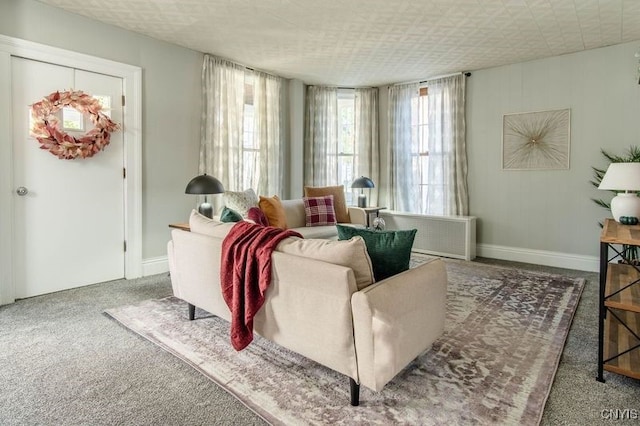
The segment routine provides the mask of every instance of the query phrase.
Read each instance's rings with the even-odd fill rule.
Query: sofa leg
[[[354,406],[358,406],[359,404],[359,397],[360,385],[356,383],[354,379],[353,378],[349,378],[350,385],[351,405]]]
[[[188,305],[188,316],[189,320],[194,320],[195,318],[195,305],[189,304]]]

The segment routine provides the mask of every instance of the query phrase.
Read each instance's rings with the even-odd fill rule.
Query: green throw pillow
[[[364,239],[367,250],[372,262],[375,280],[379,281],[396,274],[409,269],[410,260],[412,247],[417,229],[408,230],[384,231],[377,231],[349,226],[337,225],[339,240],[347,240],[355,236],[360,236]]]
[[[220,221],[223,222],[238,222],[242,220],[243,219],[241,215],[237,212],[225,206],[222,211],[221,215],[220,216]]]

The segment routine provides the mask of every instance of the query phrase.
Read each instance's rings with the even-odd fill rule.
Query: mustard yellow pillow
[[[270,226],[277,227],[283,229],[287,229],[286,218],[284,209],[280,200],[278,196],[274,195],[272,198],[260,196],[259,205],[260,210],[264,213]]]
[[[344,190],[344,185],[340,185],[338,186],[314,187],[304,186],[305,197],[320,197],[329,195],[333,195],[333,204],[336,216],[337,223],[350,223],[349,213],[347,208]]]

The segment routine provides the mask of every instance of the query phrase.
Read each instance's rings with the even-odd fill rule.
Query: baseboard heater
[[[403,229],[417,229],[413,250],[417,252],[447,257],[471,260],[476,257],[476,217],[470,216],[432,216],[384,210],[378,214],[385,220],[386,229],[396,230]]]

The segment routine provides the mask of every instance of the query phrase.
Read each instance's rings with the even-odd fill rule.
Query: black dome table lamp
[[[222,193],[224,192],[224,188],[221,182],[214,177],[205,173],[195,177],[186,185],[185,193],[188,194],[204,195],[204,202],[199,205],[198,212],[209,218],[213,218],[213,210],[212,206],[207,199],[207,195]]]
[[[367,207],[367,198],[364,193],[364,189],[370,189],[375,187],[374,183],[371,179],[367,177],[361,176],[353,181],[351,188],[360,188],[360,193],[358,196],[358,207],[365,208]]]

